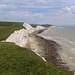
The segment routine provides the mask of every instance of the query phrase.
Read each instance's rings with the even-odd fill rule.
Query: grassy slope
[[[51,64],[45,63],[41,58],[36,55],[31,51],[27,49],[19,47],[12,43],[8,43],[0,42],[0,75],[73,75],[73,72],[70,72],[57,67]],[[1,41],[7,38],[8,36],[8,35],[12,34],[10,33],[14,31],[14,30],[22,28],[22,26],[20,26],[20,24],[15,23],[14,27],[11,23],[10,25],[12,26],[0,26],[0,41]],[[7,24],[6,22],[5,25]]]
[[[16,30],[18,30],[24,27],[21,25],[24,23],[17,23],[19,22],[15,23],[16,22],[12,23],[14,22],[0,22],[0,41],[3,40],[4,40],[12,33]]]

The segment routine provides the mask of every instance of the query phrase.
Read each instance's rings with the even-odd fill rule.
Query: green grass
[[[45,62],[38,56],[33,52],[30,50],[23,48],[20,47],[12,43],[10,43],[0,42],[0,75],[73,75],[73,72],[68,71],[61,68],[56,67],[56,66]],[[9,34],[12,34],[10,33],[14,31],[14,30],[22,28],[22,26],[19,26],[22,24],[15,25],[15,28],[11,23],[11,26],[0,26],[0,41],[2,41],[2,40],[7,38]]]
[[[16,30],[18,30],[24,27],[21,25],[24,23],[20,23],[16,22],[18,23],[12,22],[0,22],[0,41],[3,40],[4,40],[12,33]]]
[[[23,24],[23,22],[0,22],[0,26],[14,26],[19,25],[19,26]]]
[[[3,43],[5,42],[1,43],[0,41],[0,75],[73,75],[73,73],[71,72],[69,72],[65,70],[59,68],[51,64],[45,63],[41,58],[36,55],[31,51],[27,49],[23,48],[20,47],[15,45],[16,44],[8,43]]]

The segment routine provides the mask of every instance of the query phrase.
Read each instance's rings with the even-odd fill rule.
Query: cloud
[[[48,5],[44,6],[42,6],[38,5],[40,6],[35,5],[37,6],[33,5],[19,5],[19,7],[24,8],[36,8],[37,10],[37,8],[41,9],[42,7],[42,9],[49,8],[54,8],[56,6],[53,7]]]
[[[14,14],[14,17],[29,17],[30,15],[30,13],[26,11],[10,11],[9,10],[8,15],[13,16]]]
[[[18,7],[13,4],[0,4],[0,9],[5,9],[12,8],[16,8]]]
[[[34,13],[26,11],[10,11],[5,13],[7,14],[7,15],[15,18],[16,17],[20,17],[18,18],[23,17],[27,18],[36,17],[42,17],[44,15],[41,13]],[[14,15],[14,16],[13,17],[13,15]]]
[[[2,11],[4,12],[0,11],[0,21],[18,21],[22,22],[20,21],[24,22],[33,23],[37,23],[35,22],[39,23],[40,20],[41,22],[41,18],[45,15],[43,13],[39,13],[35,12],[37,13],[25,11],[21,10],[22,11],[18,10],[11,10],[9,11],[5,11],[7,12]]]
[[[3,4],[0,4],[0,8],[6,8],[7,5]]]
[[[75,0],[59,0],[62,2],[75,2]]]
[[[68,23],[72,23],[72,21],[70,21],[75,19],[75,15],[71,15],[74,14],[75,14],[75,0],[0,0],[0,20],[6,20],[10,21],[8,20],[15,21],[24,21],[34,23],[50,23],[57,24],[61,23],[59,24]],[[71,14],[66,14],[66,13],[70,13]],[[63,10],[65,12],[62,12]],[[59,12],[60,10],[61,12]]]
[[[41,13],[36,13],[32,15],[39,17],[43,17],[43,14]]]
[[[75,6],[71,6],[63,8],[63,10],[67,13],[75,14]]]
[[[36,0],[37,2],[42,3],[48,3],[48,1],[46,0]]]

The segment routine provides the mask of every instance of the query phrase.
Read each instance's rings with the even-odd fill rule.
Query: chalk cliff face
[[[6,40],[6,42],[12,42],[16,44],[17,45],[21,46],[22,47],[26,47],[29,42],[28,43],[29,37],[29,35],[35,32],[39,33],[37,32],[40,30],[44,30],[45,28],[46,27],[38,26],[35,28],[33,28],[30,24],[26,23],[25,23],[22,25],[26,28],[24,30],[24,28],[16,31],[9,36]]]

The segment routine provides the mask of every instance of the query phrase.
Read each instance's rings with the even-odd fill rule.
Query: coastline
[[[24,28],[20,29],[21,30],[13,31],[15,32],[11,34],[6,40],[6,42],[12,42],[21,47],[23,47],[29,49],[39,56],[46,62],[51,63],[59,67],[64,67],[62,68],[68,69],[68,67],[67,66],[63,66],[67,63],[63,63],[61,58],[61,54],[62,50],[61,46],[54,41],[50,40],[47,39],[39,35],[39,33],[41,33],[45,30],[47,30],[47,28],[40,26],[38,26],[35,28],[30,25],[31,24],[25,23],[23,25]],[[56,26],[52,26],[52,28],[54,27]]]
[[[51,59],[49,60],[49,59],[47,59],[51,53],[51,55],[55,55],[55,52],[56,54],[59,54],[57,53],[58,52],[62,50],[60,46],[55,44],[55,42],[51,40],[48,40],[41,37],[40,36],[37,36],[38,35],[38,32],[36,30],[37,33],[35,37],[36,39],[32,38],[34,41],[33,42],[31,41],[31,39],[29,40],[29,38],[31,38],[31,37],[29,37],[29,34],[28,34],[26,36],[25,31],[30,32],[26,30],[26,28],[23,27],[23,26],[17,25],[16,23],[15,26],[12,23],[10,27],[9,26],[7,26],[7,24],[5,23],[5,26],[2,26],[0,34],[3,35],[0,37],[1,42],[0,45],[1,47],[0,48],[1,48],[1,52],[0,55],[1,55],[1,57],[4,57],[4,59],[3,58],[1,58],[2,61],[1,62],[2,65],[1,66],[3,67],[1,68],[1,74],[2,72],[5,72],[5,74],[7,74],[11,72],[9,70],[8,73],[6,73],[7,69],[5,69],[5,67],[7,68],[8,65],[8,69],[11,69],[11,71],[13,73],[12,71],[14,66],[15,67],[14,71],[16,72],[17,71],[17,73],[15,73],[16,74],[22,71],[22,72],[25,72],[25,74],[27,73],[27,74],[31,72],[31,74],[35,74],[33,73],[35,71],[35,73],[37,74],[36,72],[38,72],[39,71],[39,73],[43,74],[42,73],[46,75],[46,74],[53,74],[54,75],[58,74],[58,75],[63,75],[64,74],[64,75],[70,75],[74,73],[64,69],[63,68],[59,68],[60,67],[60,65],[56,64],[58,62],[56,61],[57,59],[55,60],[55,59],[52,60]],[[32,51],[30,51],[31,49],[29,48],[30,47],[30,43],[31,43],[32,46],[35,46],[34,49],[33,49],[33,47],[32,48],[33,49]],[[35,49],[35,51],[37,51],[38,53],[35,52],[35,54],[33,50]],[[10,62],[9,60],[13,60],[13,62]],[[27,70],[28,69],[28,72],[25,72],[25,70]],[[51,50],[47,49],[51,47]],[[18,64],[18,66],[21,66],[21,67],[17,67],[17,64]],[[37,59],[36,57],[38,57],[40,60]],[[7,39],[10,39],[8,41],[6,41]],[[57,58],[55,56],[53,56],[54,58]],[[22,58],[19,59],[19,57],[22,57]],[[10,64],[9,63],[7,64],[7,62],[10,62]],[[42,55],[40,55],[38,53],[42,54]],[[26,68],[26,64],[28,68]],[[23,57],[25,58],[22,60]],[[14,65],[15,62],[17,63]],[[5,40],[5,41],[2,41],[2,40]],[[28,41],[31,41],[30,43]],[[39,33],[43,31],[41,31]],[[45,45],[44,43],[46,43]],[[28,47],[28,49],[26,47]],[[16,55],[14,56],[14,54]],[[57,57],[58,55],[56,55]],[[13,57],[15,58],[13,59]],[[15,61],[15,59],[17,60]],[[45,63],[44,61],[46,61]],[[54,61],[56,62],[54,63]],[[33,70],[32,68],[34,68]],[[5,70],[3,71],[3,69]],[[29,71],[29,69],[31,70]],[[5,65],[5,66],[2,66]],[[17,28],[15,29],[15,28]],[[4,32],[4,31],[6,31]],[[8,34],[10,34],[8,35]],[[9,36],[9,35],[11,35]],[[5,36],[3,37],[3,36]],[[42,42],[41,41],[42,40]],[[27,42],[25,43],[25,42]],[[15,43],[13,44],[13,43]],[[21,46],[19,47],[19,46]],[[24,49],[22,50],[22,49]],[[47,55],[47,54],[49,54]],[[34,56],[34,55],[36,55]],[[8,57],[8,56],[10,56]],[[16,57],[16,56],[18,56]],[[41,62],[41,61],[43,61]],[[51,64],[51,63],[53,63]],[[11,64],[13,64],[11,65]],[[55,65],[57,65],[55,66]],[[57,67],[57,66],[59,66]],[[16,68],[18,68],[16,69]],[[10,24],[9,24],[10,25]],[[6,26],[6,27],[5,27]],[[23,28],[24,28],[24,29]],[[30,30],[30,29],[29,29]],[[25,30],[25,31],[24,30]],[[5,39],[6,39],[6,40]],[[38,40],[39,40],[39,41]],[[36,41],[36,42],[35,41]],[[38,42],[37,41],[38,41]],[[32,42],[32,43],[31,42]],[[51,43],[51,44],[50,44]],[[33,45],[32,45],[33,44]],[[39,45],[39,46],[38,46]],[[49,47],[48,47],[49,46]],[[54,47],[54,48],[53,47]],[[36,48],[36,49],[35,48]],[[56,49],[55,48],[56,48]],[[53,50],[52,50],[53,49]],[[54,49],[55,49],[55,50]],[[54,51],[53,50],[54,50]],[[53,51],[53,52],[52,52]],[[49,52],[50,52],[50,53]],[[52,52],[52,53],[51,52]],[[54,54],[53,53],[54,53]],[[36,54],[37,54],[37,55]],[[40,57],[39,56],[40,56]],[[52,56],[51,56],[52,57]],[[44,59],[45,58],[45,59]],[[43,60],[42,60],[43,59]],[[46,60],[45,60],[46,59]],[[43,60],[44,60],[44,61]],[[46,60],[47,60],[47,61]],[[54,65],[53,65],[54,64]],[[11,67],[12,67],[12,68]],[[39,71],[40,70],[40,71]],[[22,74],[22,73],[21,74]]]

